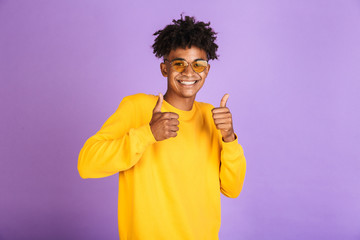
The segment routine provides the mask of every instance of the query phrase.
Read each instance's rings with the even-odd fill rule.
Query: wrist
[[[236,138],[235,134],[233,132],[230,136],[224,137],[222,138],[224,142],[231,142],[235,140]]]

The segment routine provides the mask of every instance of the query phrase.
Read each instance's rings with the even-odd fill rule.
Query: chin
[[[185,93],[181,94],[183,98],[195,98],[197,94],[197,92],[193,93]]]

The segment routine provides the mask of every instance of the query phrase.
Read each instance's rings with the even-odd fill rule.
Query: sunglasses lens
[[[205,70],[208,64],[207,61],[202,60],[198,60],[194,62],[193,61],[192,66],[194,71],[198,73],[199,73]]]
[[[173,68],[178,72],[182,72],[186,69],[187,65],[188,65],[186,61],[182,60],[174,60],[172,63]]]
[[[184,60],[180,60],[180,59],[178,60],[173,60],[171,63],[172,66],[174,70],[180,73],[184,72],[188,65],[188,63]],[[204,71],[208,65],[207,61],[203,60],[197,60],[192,63],[192,67],[195,72],[199,73]]]

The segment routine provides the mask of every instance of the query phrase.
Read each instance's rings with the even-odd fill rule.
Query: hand
[[[226,106],[227,101],[229,97],[229,94],[225,94],[221,100],[220,105],[220,107],[212,109],[213,117],[216,128],[219,129],[222,135],[224,143],[225,142],[230,142],[235,140],[235,136],[233,128],[232,120],[232,116],[229,109]]]
[[[159,97],[159,98],[153,110],[153,113],[152,118],[150,122],[150,127],[153,135],[156,140],[157,141],[161,141],[172,137],[176,137],[177,136],[177,132],[179,129],[178,124],[179,126],[179,120],[178,122],[179,115],[173,112],[161,112],[161,108],[163,100],[163,96],[160,92]]]

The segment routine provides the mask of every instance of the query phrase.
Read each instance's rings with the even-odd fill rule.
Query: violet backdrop
[[[140,92],[155,94],[166,91],[166,80],[160,75],[159,62],[152,54],[153,33],[184,13],[203,21],[210,21],[218,36],[220,60],[212,62],[208,80],[196,99],[217,105],[225,92],[230,94],[228,105],[234,116],[235,129],[244,148],[248,167],[243,193],[236,199],[222,198],[222,227],[219,235],[222,240],[247,240],[360,239],[360,105],[360,0],[325,0],[303,1],[282,0],[224,1],[184,1],[176,2],[161,0],[150,1],[80,0],[44,1],[0,0],[0,135],[0,239],[118,239],[117,218],[117,175],[101,179],[80,179],[76,168],[78,154],[86,139],[95,133],[115,110],[123,97]]]

